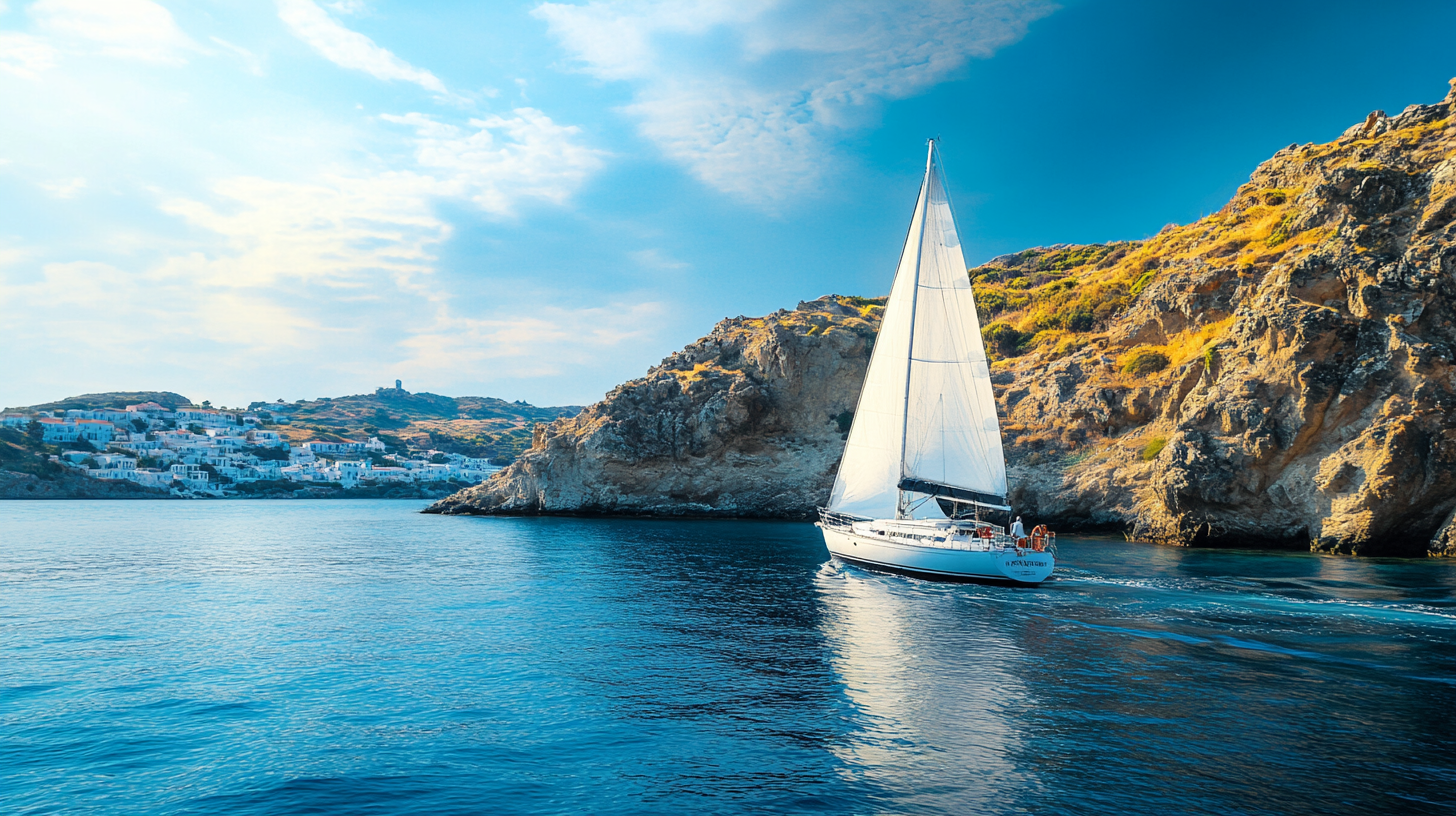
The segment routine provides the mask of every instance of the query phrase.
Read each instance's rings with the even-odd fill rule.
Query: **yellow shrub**
[[[1170,362],[1168,356],[1158,348],[1145,346],[1133,350],[1123,356],[1120,361],[1120,368],[1123,373],[1135,376],[1143,376],[1161,371],[1167,368]]]
[[[1142,450],[1140,456],[1143,461],[1152,461],[1165,448],[1167,440],[1166,437],[1158,436],[1150,440]]]

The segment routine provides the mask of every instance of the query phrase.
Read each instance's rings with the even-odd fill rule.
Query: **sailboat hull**
[[[1055,566],[1053,553],[1008,548],[983,550],[967,550],[933,546],[920,546],[861,535],[846,529],[821,526],[829,552],[839,559],[874,569],[908,574],[938,580],[963,581],[980,581],[1028,585],[1040,584],[1050,576]]]

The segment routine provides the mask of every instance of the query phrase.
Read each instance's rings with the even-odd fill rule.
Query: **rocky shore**
[[[61,473],[52,478],[41,478],[33,474],[0,470],[0,499],[163,499],[171,497],[169,491],[145,487],[128,482],[100,481],[72,473]]]
[[[1265,546],[1362,555],[1456,555],[1456,87],[1435,105],[1413,105],[1394,117],[1377,111],[1329,144],[1290,145],[1263,164],[1220,212],[1140,242],[1031,249],[973,269],[1003,419],[1014,505],[1023,513],[1065,529],[1115,529],[1163,543],[1198,546]],[[877,324],[875,309],[864,300],[828,297],[759,319],[735,318],[574,418],[537,427],[531,451],[487,482],[438,502],[428,512],[482,514],[589,513],[805,517],[826,500]]]

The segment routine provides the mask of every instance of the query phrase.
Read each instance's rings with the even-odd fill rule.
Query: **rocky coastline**
[[[1142,241],[1030,249],[970,270],[981,305],[1010,468],[1011,500],[1021,512],[1066,530],[1114,530],[1172,545],[1294,548],[1354,555],[1456,555],[1456,110],[1455,79],[1449,96],[1435,105],[1413,105],[1394,117],[1377,111],[1328,144],[1289,145],[1263,164],[1220,212]],[[877,308],[870,300],[830,296],[758,319],[736,317],[575,417],[537,426],[530,451],[482,485],[441,500],[426,512],[454,514],[584,513],[805,518],[826,500],[877,325]]]

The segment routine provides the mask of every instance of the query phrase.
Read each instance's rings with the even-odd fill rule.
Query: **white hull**
[[[981,549],[957,549],[946,546],[924,546],[891,540],[886,536],[863,535],[846,528],[821,525],[827,546],[831,554],[844,560],[872,567],[945,579],[1001,581],[1022,584],[1037,584],[1046,580],[1054,569],[1055,559],[1052,553],[1012,547]]]

